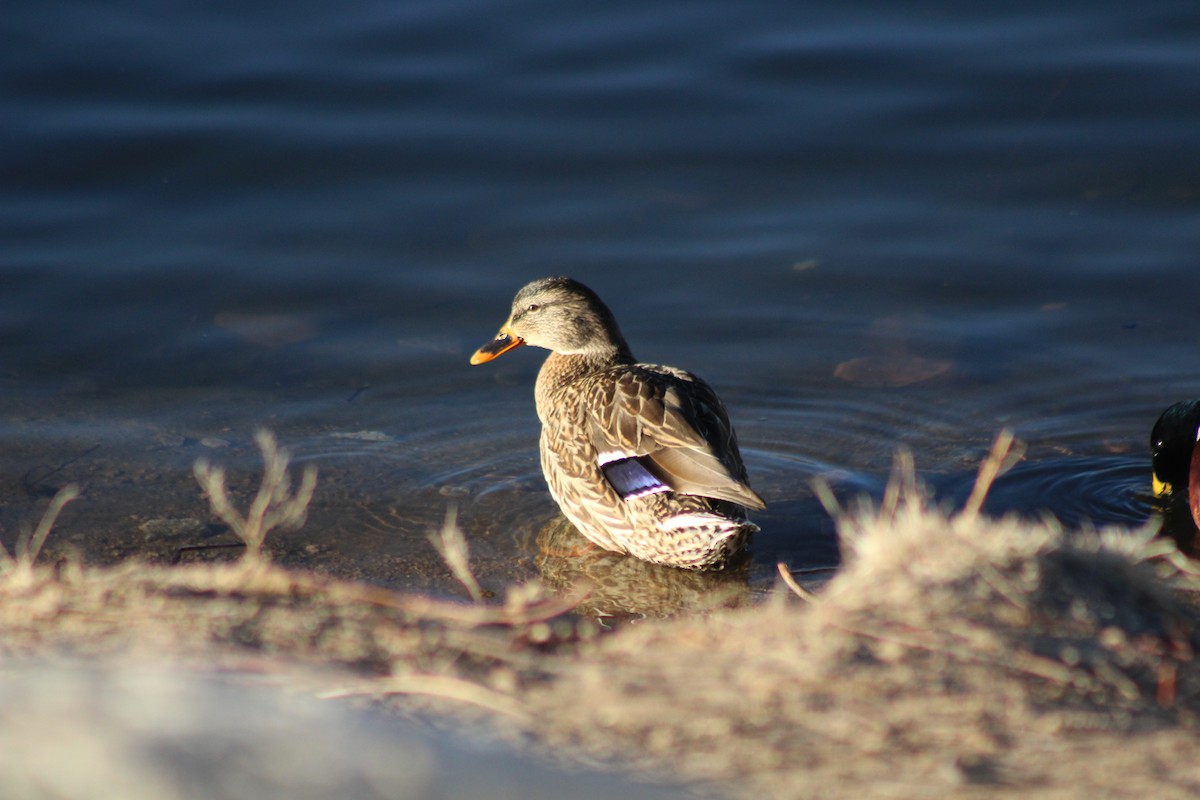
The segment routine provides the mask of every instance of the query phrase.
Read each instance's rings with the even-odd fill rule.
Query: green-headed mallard
[[[713,390],[696,376],[676,368],[636,362],[611,312],[593,291],[571,278],[551,277],[529,283],[516,294],[510,315],[495,338],[472,355],[471,364],[481,364],[525,343],[550,350],[536,380],[535,401],[542,428],[540,447],[542,468],[551,493],[565,515],[590,541],[607,550],[627,553],[650,562],[691,569],[720,568],[759,528],[746,520],[746,508],[765,509],[762,499],[750,488],[735,436],[724,407]]]
[[[1167,408],[1155,423],[1150,439],[1153,476],[1153,489],[1157,503],[1163,514],[1163,532],[1174,540],[1181,551],[1195,558],[1200,558],[1200,446],[1200,400],[1180,401]]]
[[[1153,427],[1150,441],[1153,475],[1153,490],[1156,497],[1165,501],[1175,498],[1183,498],[1189,495],[1189,477],[1200,428],[1200,399],[1175,403],[1163,412]]]

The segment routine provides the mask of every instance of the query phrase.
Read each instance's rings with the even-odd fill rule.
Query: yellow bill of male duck
[[[535,404],[542,427],[540,438],[541,467],[550,491],[565,517],[594,545],[655,563],[687,569],[719,569],[741,552],[758,527],[747,519],[747,511],[765,509],[764,500],[751,488],[728,412],[713,389],[696,375],[674,367],[637,362],[612,313],[595,292],[572,278],[550,277],[528,283],[515,295],[509,316],[494,339],[475,352],[470,363],[479,365],[526,344],[550,350],[535,383]]]

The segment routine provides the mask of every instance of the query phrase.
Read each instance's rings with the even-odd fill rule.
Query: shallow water
[[[836,564],[831,524],[808,485],[823,475],[842,499],[879,492],[898,446],[913,450],[919,470],[949,503],[962,498],[996,430],[1010,427],[1029,445],[1027,462],[997,483],[989,510],[1056,514],[1070,523],[1137,523],[1146,516],[1147,433],[1162,407],[1200,392],[1195,366],[1200,192],[1197,13],[1188,3],[1058,5],[705,3],[308,3],[299,6],[52,2],[8,13],[0,189],[1,521],[9,544],[57,486],[77,480],[86,496],[65,512],[55,542],[101,561],[224,539],[216,527],[170,536],[143,531],[148,519],[210,519],[189,472],[198,455],[230,464],[249,486],[255,426],[267,425],[323,476],[308,527],[278,539],[277,559],[424,592],[459,591],[424,539],[455,504],[486,589],[538,574],[538,531],[556,515],[538,472],[531,384],[541,357],[524,351],[474,369],[465,360],[503,322],[512,293],[529,278],[568,272],[607,298],[639,357],[696,370],[721,392],[737,425],[754,485],[769,503],[746,579],[756,590],[771,584],[777,559],[803,570]]]

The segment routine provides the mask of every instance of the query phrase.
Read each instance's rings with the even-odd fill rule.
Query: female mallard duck
[[[536,411],[542,423],[540,446],[542,469],[550,490],[565,516],[590,540],[606,550],[627,553],[650,562],[691,569],[720,568],[759,528],[746,520],[746,508],[763,509],[766,505],[750,487],[728,415],[714,391],[695,375],[670,367],[636,362],[609,309],[593,291],[570,278],[554,277],[531,282],[516,294],[509,317],[493,341],[476,351],[470,363],[481,364],[525,343],[551,350],[539,373],[535,390]]]

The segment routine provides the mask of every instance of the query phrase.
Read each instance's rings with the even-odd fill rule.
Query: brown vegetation
[[[974,500],[957,516],[929,509],[911,477],[899,479],[881,508],[838,513],[846,566],[815,599],[800,599],[783,586],[768,603],[664,621],[640,621],[608,634],[567,612],[579,598],[549,598],[536,587],[514,587],[504,605],[448,603],[283,570],[251,557],[234,566],[84,568],[70,563],[9,572],[0,589],[4,656],[67,653],[94,658],[181,659],[196,663],[321,666],[326,677],[306,689],[321,696],[373,696],[390,708],[420,709],[477,723],[555,756],[613,763],[706,786],[719,794],[738,797],[1005,797],[1192,796],[1200,786],[1200,766],[1193,757],[1200,708],[1199,630],[1195,614],[1196,570],[1148,531],[1065,532],[1054,524],[982,519]],[[466,540],[450,533],[437,540],[458,573],[466,565]]]

